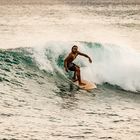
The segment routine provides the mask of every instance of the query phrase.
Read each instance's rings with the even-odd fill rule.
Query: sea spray
[[[140,53],[130,48],[123,47],[114,45],[115,44],[98,44],[94,43],[93,42],[92,47],[89,48],[87,44],[84,45],[85,50],[86,48],[86,53],[87,53],[93,56],[93,64],[84,63],[87,67],[86,66],[83,70],[83,74],[84,78],[90,79],[92,81],[101,84],[107,82],[112,85],[116,85],[121,87],[121,88],[126,90],[135,91],[140,90],[140,84],[139,86],[140,80],[140,57]]]
[[[64,59],[68,54],[71,50],[71,46],[75,44],[79,46],[79,51],[80,51],[89,55],[93,61],[93,63],[92,64],[88,62],[88,59],[83,57],[79,56],[74,62],[81,67],[82,78],[96,83],[99,84],[108,83],[112,85],[116,85],[122,88],[123,89],[133,91],[139,91],[140,89],[140,84],[139,86],[140,80],[140,53],[130,48],[122,46],[118,46],[113,44],[107,44],[84,42],[49,42],[38,53],[40,57],[35,57],[41,66],[42,69],[45,63],[45,69],[48,70],[54,71],[58,70],[60,72],[64,75],[66,74],[63,69],[63,61]]]

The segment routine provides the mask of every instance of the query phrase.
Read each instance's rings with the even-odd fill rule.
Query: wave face
[[[0,50],[0,70],[1,74],[0,79],[1,82],[11,83],[15,84],[20,85],[24,84],[22,78],[30,78],[37,81],[37,77],[42,77],[42,78],[46,77],[47,81],[45,82],[48,84],[52,81],[49,79],[53,79],[52,82],[55,86],[55,81],[59,81],[59,83],[63,83],[64,79],[66,79],[71,74],[66,73],[63,68],[63,61],[66,56],[71,51],[71,47],[75,44],[79,46],[79,51],[88,54],[92,58],[93,62],[92,64],[88,62],[87,58],[80,56],[74,62],[81,67],[82,78],[96,83],[97,84],[101,85],[105,83],[109,83],[110,85],[117,86],[125,90],[132,91],[137,92],[135,91],[140,91],[140,53],[132,49],[114,45],[115,44],[104,44],[88,42],[47,42],[43,47],[27,48],[23,48],[4,50]],[[49,90],[53,90],[53,88]]]

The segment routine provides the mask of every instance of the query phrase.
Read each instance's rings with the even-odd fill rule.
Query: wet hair
[[[77,48],[79,47],[75,45],[71,48],[74,49],[72,48]]]

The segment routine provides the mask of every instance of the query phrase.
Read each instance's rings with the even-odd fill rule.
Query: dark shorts
[[[77,65],[73,63],[69,63],[67,66],[70,71],[76,71],[76,67],[79,67]]]

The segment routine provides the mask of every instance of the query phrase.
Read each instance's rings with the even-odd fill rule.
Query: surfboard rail
[[[86,84],[82,86],[79,85],[78,81],[74,82],[73,83],[79,87],[81,89],[88,90],[92,90],[98,87],[93,83],[86,80],[82,80],[82,83]]]

